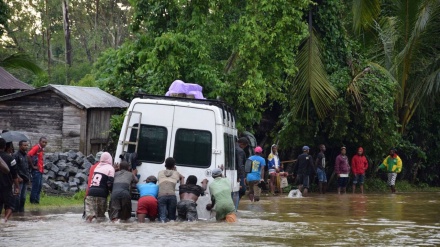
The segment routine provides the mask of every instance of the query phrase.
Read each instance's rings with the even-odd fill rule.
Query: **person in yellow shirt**
[[[388,186],[390,186],[392,194],[396,192],[395,185],[397,174],[401,172],[402,168],[402,162],[401,158],[397,155],[397,151],[394,147],[390,150],[389,157],[388,155],[379,167],[378,167],[376,171],[380,169],[386,171],[388,176],[388,180],[387,182]]]

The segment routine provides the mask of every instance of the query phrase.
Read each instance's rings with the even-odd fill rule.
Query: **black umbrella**
[[[9,132],[1,133],[0,136],[1,138],[5,139],[6,142],[18,142],[22,140],[29,141],[29,139],[27,136],[20,132],[16,131],[7,131]]]

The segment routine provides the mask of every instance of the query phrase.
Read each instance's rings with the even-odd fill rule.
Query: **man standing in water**
[[[25,206],[27,186],[30,180],[29,168],[32,164],[28,158],[27,153],[29,145],[27,141],[21,140],[19,143],[19,150],[14,154],[14,158],[17,163],[17,167],[19,178],[18,177],[19,183],[19,187],[20,191],[18,196],[16,197],[15,210],[18,212],[24,212],[24,206]]]
[[[231,185],[228,179],[222,177],[222,170],[218,168],[214,168],[212,172],[212,176],[214,180],[209,187],[211,198],[212,203],[206,205],[206,209],[210,211],[214,206],[216,213],[216,221],[225,221],[231,223],[236,222],[235,207],[231,195]]]
[[[193,175],[189,175],[187,179],[186,184],[180,184],[179,189],[180,200],[177,205],[178,219],[180,221],[194,221],[198,220],[197,207],[196,203],[198,199],[201,194],[203,196],[205,191],[207,187],[208,180],[206,178],[201,182],[202,186],[197,185],[197,177]]]
[[[270,186],[271,194],[275,196],[275,189],[277,182],[277,177],[279,176],[280,168],[280,161],[277,150],[278,150],[278,146],[274,143],[271,148],[271,152],[268,157],[268,170],[270,178]],[[279,192],[282,193],[281,188],[278,187]]]
[[[394,193],[396,192],[395,185],[397,174],[401,172],[402,168],[402,162],[401,158],[397,155],[397,150],[394,148],[392,148],[389,153],[389,157],[388,155],[379,167],[378,167],[376,171],[379,169],[385,170],[387,171],[388,179],[387,183],[390,188],[391,188],[391,192]]]
[[[260,146],[257,146],[254,150],[255,154],[248,159],[252,161],[252,168],[250,173],[248,173],[246,179],[248,183],[249,187],[249,198],[251,202],[258,201],[259,201],[261,192],[261,188],[259,186],[260,183],[264,183],[264,168],[266,165],[265,160],[262,156],[263,150]]]
[[[356,185],[357,184],[359,184],[361,194],[363,194],[363,185],[365,177],[365,171],[366,171],[368,167],[368,163],[367,159],[364,154],[364,151],[362,147],[359,147],[358,150],[357,154],[353,156],[352,161],[352,171],[354,176],[352,188],[352,192],[355,193]]]
[[[42,177],[44,170],[44,149],[47,144],[47,140],[45,137],[41,137],[38,144],[33,147],[28,153],[28,157],[31,161],[32,165],[32,186],[30,198],[30,204],[39,204],[40,200],[40,195],[42,187]]]
[[[309,153],[310,148],[307,146],[302,147],[303,153],[297,157],[297,163],[294,169],[294,175],[299,184],[299,190],[302,191],[303,196],[307,196],[310,181],[310,175],[312,175],[314,169],[313,166],[313,160],[311,156]]]
[[[325,155],[326,148],[324,144],[321,144],[319,147],[320,151],[317,156],[315,163],[317,172],[319,186],[319,190],[321,194],[325,194],[327,185],[327,179],[325,169],[326,162]]]
[[[341,191],[346,194],[346,187],[347,185],[350,168],[348,160],[348,158],[346,155],[346,147],[342,146],[344,147],[341,147],[341,154],[336,157],[335,168],[335,174],[337,175],[338,179],[338,194],[341,194]]]
[[[6,146],[6,141],[2,138],[0,138],[0,157],[6,164],[10,172],[4,173],[0,173],[0,216],[4,206],[5,212],[4,222],[7,222],[11,215],[14,208],[14,196],[12,190],[14,184],[14,194],[18,196],[19,190],[19,186],[17,169],[16,162],[11,155],[5,152]]]

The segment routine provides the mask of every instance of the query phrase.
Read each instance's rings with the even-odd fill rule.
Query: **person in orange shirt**
[[[351,160],[352,168],[352,172],[354,176],[352,188],[353,193],[355,193],[356,185],[359,184],[359,185],[361,193],[362,195],[364,191],[363,189],[363,185],[365,177],[365,172],[368,168],[368,161],[364,155],[364,151],[362,147],[359,147],[358,150],[357,154],[352,157],[352,162]]]

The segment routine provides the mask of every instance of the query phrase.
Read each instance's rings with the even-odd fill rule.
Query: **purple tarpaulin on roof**
[[[180,80],[176,80],[170,85],[169,90],[165,95],[165,96],[169,96],[172,94],[179,94],[194,95],[195,100],[196,99],[205,99],[202,92],[203,88],[203,87],[197,84],[186,83]]]

